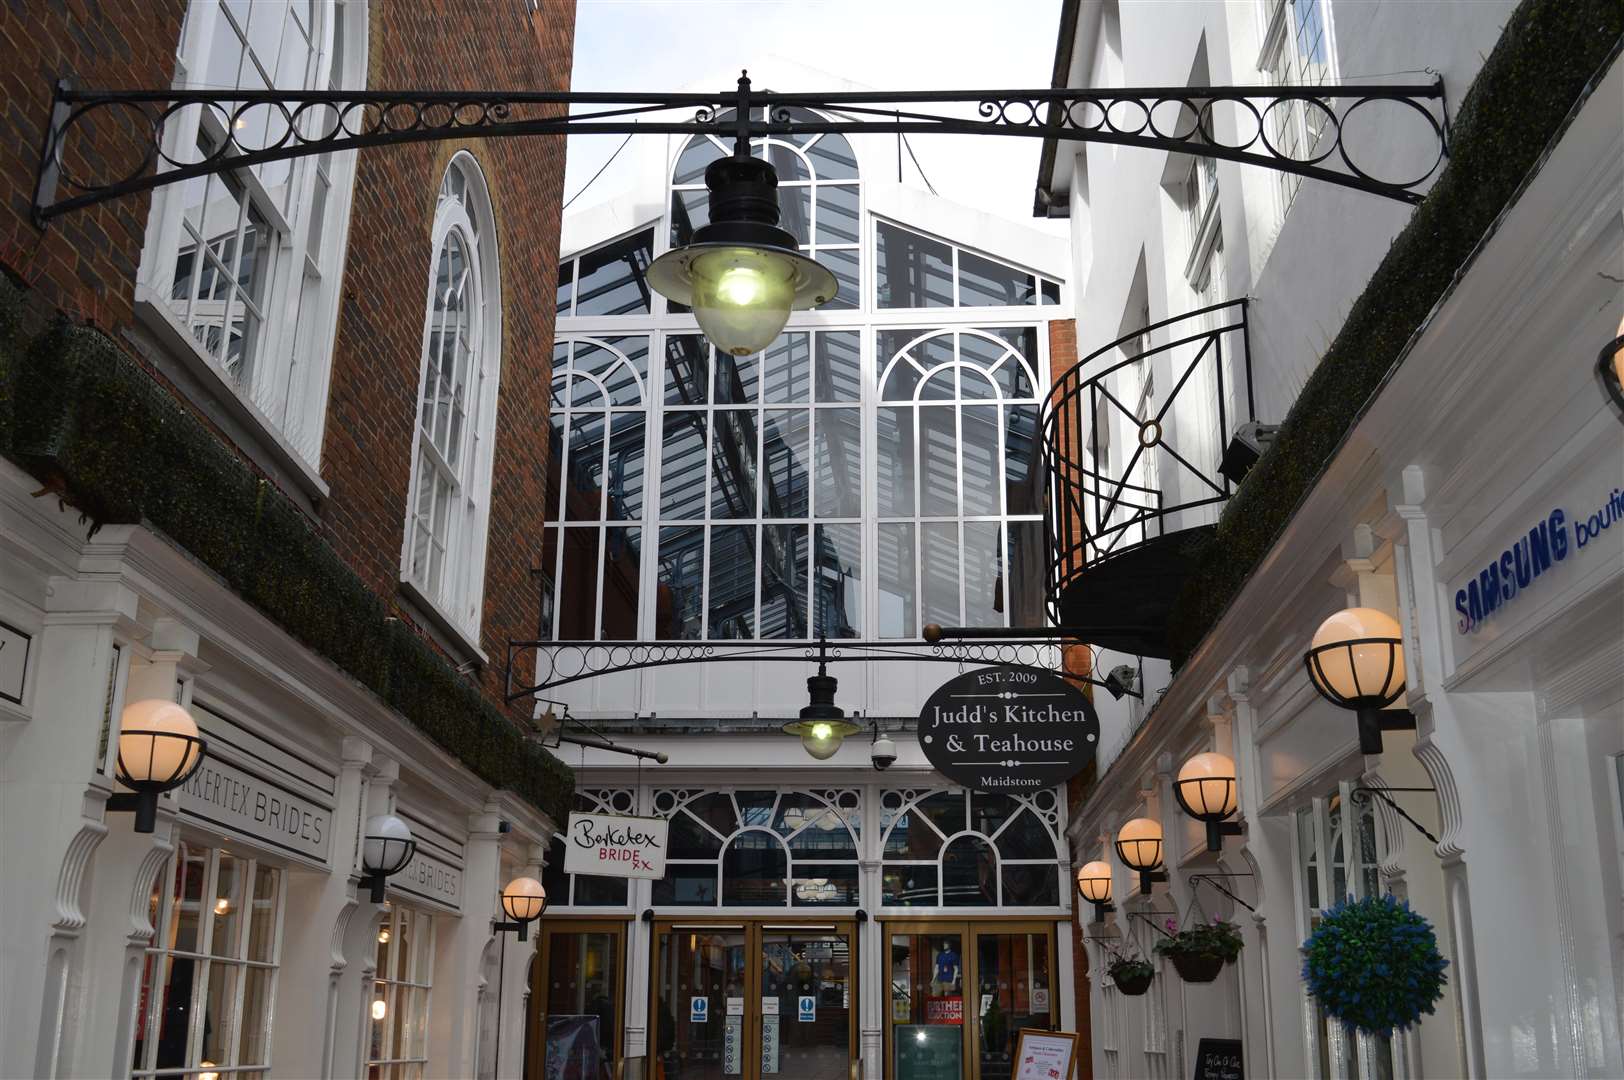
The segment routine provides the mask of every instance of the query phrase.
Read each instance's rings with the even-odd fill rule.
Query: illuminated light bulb
[[[387,1012],[387,1004],[382,998],[374,1000],[371,1006],[371,1015],[373,1019],[379,1021],[383,1020]]]
[[[218,898],[214,904],[214,913],[218,916],[227,916],[233,908],[228,898]]]
[[[703,254],[692,260],[692,308],[704,334],[721,350],[735,356],[746,356],[763,351],[776,339],[787,322],[795,295],[795,265],[775,254],[741,247]]]
[[[198,1080],[219,1080],[219,1076],[218,1072],[210,1071],[203,1071],[198,1074]],[[217,1063],[207,1060],[199,1062],[200,1068],[204,1070],[211,1070],[215,1068]]]
[[[812,736],[819,740],[827,740],[833,735],[833,729],[831,725],[825,722],[813,724],[811,732]]]
[[[383,927],[379,929],[378,938],[378,942],[382,944],[387,944],[391,939],[391,934],[388,927]]]

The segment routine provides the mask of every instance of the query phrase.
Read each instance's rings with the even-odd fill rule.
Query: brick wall
[[[548,445],[546,435],[564,149],[560,138],[523,138],[423,144],[365,150],[359,155],[349,250],[335,352],[321,472],[332,493],[321,514],[331,543],[380,596],[397,595],[423,343],[424,304],[431,264],[431,232],[439,183],[453,154],[465,149],[477,159],[490,188],[496,219],[502,293],[502,353],[481,644],[493,664],[482,674],[486,691],[499,699],[507,638],[534,637],[538,596],[529,569],[540,558]],[[566,90],[570,82],[574,4],[551,1],[529,16],[522,0],[478,5],[479,18],[458,18],[437,5],[391,3],[372,5],[369,85],[375,88],[411,87]]]
[[[321,470],[331,496],[317,508],[314,523],[343,559],[381,596],[395,604],[404,530],[433,219],[439,182],[453,153],[465,148],[477,158],[492,193],[499,246],[503,336],[481,642],[493,664],[478,676],[487,695],[499,702],[506,639],[533,637],[538,603],[529,569],[540,553],[548,447],[546,429],[565,145],[560,136],[373,148],[359,152],[348,251],[341,294]],[[38,156],[55,78],[70,73],[88,87],[153,88],[171,85],[185,8],[183,0],[108,3],[11,0],[0,7],[0,46],[12,60],[0,67],[0,265],[32,287],[31,307],[91,320],[120,342],[133,322],[133,290],[150,207],[149,196],[129,196],[63,215],[42,232],[30,220]],[[574,0],[549,0],[533,13],[527,0],[484,0],[480,3],[373,3],[370,8],[368,87],[565,90],[571,81]],[[65,163],[67,167],[138,162],[151,138],[110,115]]]

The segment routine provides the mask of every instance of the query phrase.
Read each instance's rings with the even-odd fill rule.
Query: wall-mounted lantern
[[[1624,419],[1624,320],[1621,320],[1616,337],[1600,351],[1595,371],[1605,393],[1618,412],[1620,419]]]
[[[1094,921],[1099,922],[1103,921],[1105,914],[1115,910],[1114,905],[1110,902],[1112,898],[1112,868],[1107,862],[1096,860],[1083,865],[1077,872],[1076,878],[1079,894],[1094,906],[1095,912]]]
[[[1153,882],[1169,880],[1166,871],[1161,869],[1163,862],[1163,835],[1160,823],[1151,818],[1135,818],[1126,823],[1118,833],[1115,843],[1116,851],[1123,864],[1139,874],[1141,895],[1151,894]]]
[[[1186,814],[1205,824],[1207,851],[1216,852],[1222,850],[1222,837],[1226,835],[1241,835],[1242,829],[1239,823],[1224,820],[1233,815],[1237,808],[1236,773],[1233,760],[1214,751],[1195,755],[1184,764],[1173,787],[1175,798]]]
[[[394,815],[377,815],[367,820],[362,847],[362,864],[364,875],[360,880],[359,886],[370,890],[370,901],[374,904],[384,903],[386,879],[404,869],[415,855],[416,842],[404,821]]]
[[[132,703],[123,710],[119,735],[115,778],[133,793],[116,793],[107,798],[107,812],[134,812],[133,830],[138,833],[151,833],[155,831],[157,800],[161,794],[180,786],[195,772],[206,754],[206,744],[190,714],[178,704],[162,699],[147,699]]]
[[[493,931],[514,931],[519,941],[527,940],[528,925],[541,917],[547,905],[546,890],[540,882],[530,877],[518,877],[509,882],[501,894],[501,905],[509,921],[493,922]]]
[[[1382,753],[1382,730],[1414,730],[1415,716],[1407,709],[1387,709],[1405,690],[1405,669],[1401,630],[1396,620],[1377,608],[1351,608],[1335,613],[1324,621],[1315,634],[1304,661],[1315,689],[1326,699],[1357,714],[1360,749],[1363,754],[1376,755]]]

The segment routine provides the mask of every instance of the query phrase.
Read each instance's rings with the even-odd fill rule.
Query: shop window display
[[[427,1040],[435,945],[435,921],[429,914],[391,903],[377,934],[375,981],[368,1015],[367,1080],[422,1080],[427,1061]]]
[[[153,886],[149,914],[156,931],[145,958],[133,1059],[134,1077],[195,1076],[216,1072],[241,1079],[268,1076],[271,1065],[270,1027],[277,984],[285,889],[284,871],[224,849],[205,848],[183,842]]]

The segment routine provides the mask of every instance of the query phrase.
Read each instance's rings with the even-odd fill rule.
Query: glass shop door
[[[622,1027],[620,1013],[623,991],[625,923],[609,921],[574,921],[559,919],[540,923],[538,949],[532,964],[526,1038],[525,1071],[526,1078],[563,1077],[602,1078],[610,1075],[621,1054]]]
[[[896,1080],[1010,1080],[1016,1036],[1021,1028],[1055,1029],[1059,1017],[1055,984],[1054,923],[1032,922],[910,920],[885,923],[885,942],[887,973],[886,1078]]]
[[[856,1053],[854,925],[848,922],[796,923],[757,920],[689,922],[657,921],[654,928],[651,1040],[654,1080],[847,1080]]]

